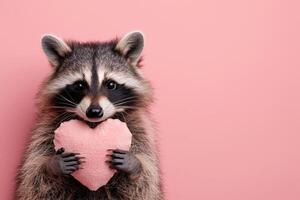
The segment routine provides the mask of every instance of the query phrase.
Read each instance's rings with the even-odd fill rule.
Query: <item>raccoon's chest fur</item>
[[[136,112],[126,116],[127,124],[133,135],[131,151],[141,156],[141,160],[143,160],[143,167],[144,171],[142,175],[138,180],[133,182],[124,173],[116,173],[108,183],[107,185],[100,188],[96,191],[90,191],[71,176],[67,177],[54,177],[45,170],[42,165],[48,155],[54,154],[53,137],[52,131],[56,128],[52,125],[46,126],[49,118],[48,114],[44,116],[40,116],[43,120],[39,121],[33,133],[33,137],[26,153],[24,162],[18,177],[19,181],[18,194],[18,199],[30,200],[47,199],[71,199],[139,199],[163,199],[162,195],[158,164],[158,159],[152,131],[150,126],[151,122],[148,118],[146,113],[140,112]]]

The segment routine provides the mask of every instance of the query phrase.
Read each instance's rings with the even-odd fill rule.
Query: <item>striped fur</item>
[[[155,130],[148,110],[152,100],[152,92],[150,84],[144,79],[139,70],[140,58],[136,51],[132,51],[136,55],[127,55],[120,53],[120,47],[125,48],[127,44],[120,44],[119,40],[114,40],[110,42],[100,43],[99,42],[89,43],[68,42],[61,44],[62,40],[50,42],[60,42],[54,46],[60,48],[59,54],[66,56],[52,55],[49,59],[50,63],[53,67],[53,72],[43,83],[37,97],[37,101],[38,111],[36,123],[26,150],[17,178],[16,200],[70,200],[81,199],[92,200],[109,199],[140,200],[163,200],[163,194],[161,182]],[[78,79],[85,78],[88,85],[91,87],[93,80],[93,72],[98,74],[98,86],[97,94],[87,93],[85,97],[88,96],[92,99],[99,102],[105,98],[108,102],[110,97],[106,97],[101,92],[101,85],[104,79],[112,79],[125,85],[135,96],[135,102],[129,106],[117,106],[116,102],[109,102],[114,105],[114,111],[101,120],[110,117],[117,118],[126,122],[133,136],[131,150],[141,162],[143,170],[141,175],[138,179],[133,181],[125,173],[116,173],[107,185],[94,192],[87,189],[71,176],[65,176],[57,177],[48,172],[46,163],[51,156],[55,154],[53,142],[54,132],[61,122],[78,117],[74,107],[66,109],[55,108],[55,96],[65,87],[71,84]],[[91,102],[83,97],[78,103],[87,104]],[[119,49],[114,48],[119,44]],[[50,47],[48,51],[54,51]],[[130,43],[135,39],[131,38]],[[127,41],[123,39],[121,42]]]

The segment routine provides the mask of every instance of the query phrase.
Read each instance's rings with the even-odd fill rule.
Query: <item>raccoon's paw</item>
[[[50,171],[55,175],[68,175],[74,172],[79,169],[80,169],[80,164],[84,162],[84,157],[80,157],[79,155],[81,155],[79,153],[75,153],[65,152],[64,148],[61,148],[56,151],[56,155],[55,155],[50,158],[47,166]]]
[[[107,156],[109,160],[105,161],[109,164],[110,168],[114,169],[127,173],[131,179],[135,179],[139,177],[142,171],[142,165],[140,161],[135,155],[128,151],[118,149],[112,150],[114,149],[110,149],[108,150],[109,154],[108,153]]]

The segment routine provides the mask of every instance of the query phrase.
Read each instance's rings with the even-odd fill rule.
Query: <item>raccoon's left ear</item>
[[[136,31],[126,34],[117,44],[115,50],[117,51],[123,55],[131,65],[136,65],[138,62],[144,46],[144,37],[142,33],[143,32]]]
[[[51,65],[55,67],[59,66],[63,61],[66,55],[71,52],[71,48],[61,39],[56,36],[49,34],[47,34],[43,36],[41,40],[43,50],[47,57]]]

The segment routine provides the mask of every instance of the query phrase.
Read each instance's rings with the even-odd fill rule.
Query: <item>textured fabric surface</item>
[[[55,130],[54,144],[56,150],[62,147],[65,148],[66,152],[80,153],[80,156],[85,157],[85,163],[81,164],[82,169],[78,170],[71,175],[73,176],[84,185],[91,190],[96,190],[100,187],[106,184],[116,171],[111,169],[105,164],[107,149],[118,149],[129,150],[131,143],[131,134],[126,124],[118,120],[113,119],[109,119],[103,122],[94,129],[92,129],[83,122],[76,120],[72,120],[61,124],[59,128]]]

